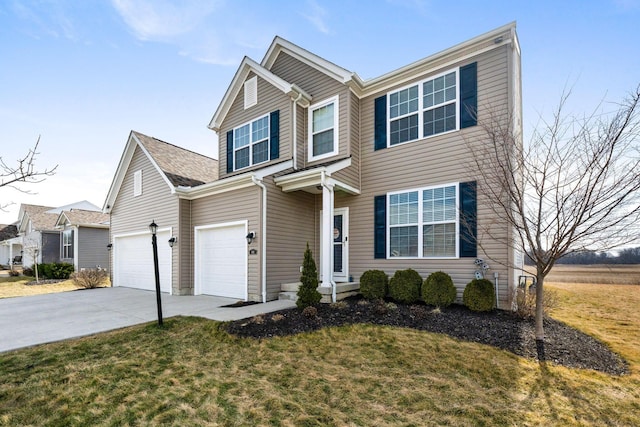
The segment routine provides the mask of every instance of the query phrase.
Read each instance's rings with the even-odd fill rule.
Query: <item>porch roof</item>
[[[321,194],[323,181],[334,186],[335,188],[346,192],[350,194],[360,194],[360,190],[331,175],[351,165],[351,157],[337,161],[320,165],[310,168],[293,172],[274,178],[274,182],[281,187],[283,192],[303,191],[314,194]]]

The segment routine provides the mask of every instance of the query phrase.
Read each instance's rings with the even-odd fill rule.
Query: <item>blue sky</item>
[[[440,1],[432,0],[340,1],[300,0],[296,1],[196,0],[3,0],[0,4],[0,155],[7,164],[16,161],[41,136],[39,167],[58,165],[58,174],[35,186],[24,187],[39,194],[28,195],[0,187],[0,204],[15,203],[0,215],[0,224],[16,221],[19,203],[59,206],[85,199],[101,207],[131,129],[216,158],[218,138],[206,127],[244,55],[260,61],[276,34],[365,78],[373,78],[515,20],[522,50],[523,105],[525,132],[553,110],[564,88],[571,85],[574,94],[568,106],[576,113],[591,111],[602,100],[606,109],[640,84],[640,0],[564,1]]]

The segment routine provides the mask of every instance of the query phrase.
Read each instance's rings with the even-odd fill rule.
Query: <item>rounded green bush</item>
[[[451,278],[448,274],[440,271],[429,274],[422,287],[422,299],[426,304],[439,307],[446,307],[450,305],[455,301],[457,293],[456,289]]]
[[[418,301],[420,297],[420,289],[422,285],[422,278],[415,270],[410,269],[396,271],[394,275],[389,282],[389,296],[393,299],[399,302],[409,304]]]
[[[494,286],[492,282],[486,279],[475,279],[467,284],[463,293],[463,304],[473,311],[489,311],[493,310],[495,301],[495,295]]]
[[[388,276],[384,271],[378,270],[368,270],[363,273],[360,279],[360,293],[367,299],[379,299],[383,298],[387,295],[388,283]]]

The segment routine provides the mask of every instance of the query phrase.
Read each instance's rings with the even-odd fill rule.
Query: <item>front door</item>
[[[340,208],[338,209],[334,209],[334,218],[333,223],[334,227],[332,231],[333,245],[333,276],[335,281],[340,282],[344,282],[348,281],[348,208]]]

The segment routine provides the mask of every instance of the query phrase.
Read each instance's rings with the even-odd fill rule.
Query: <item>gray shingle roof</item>
[[[64,212],[64,214],[72,225],[109,225],[109,215],[100,212],[77,209],[72,209]]]
[[[31,221],[33,229],[38,230],[54,230],[58,215],[57,213],[49,213],[48,211],[55,209],[52,207],[26,204],[22,204],[21,207],[25,212],[27,216]]]
[[[218,161],[214,159],[179,147],[152,137],[134,131],[132,132],[152,157],[164,173],[174,186],[181,186],[192,187],[218,180]]]

